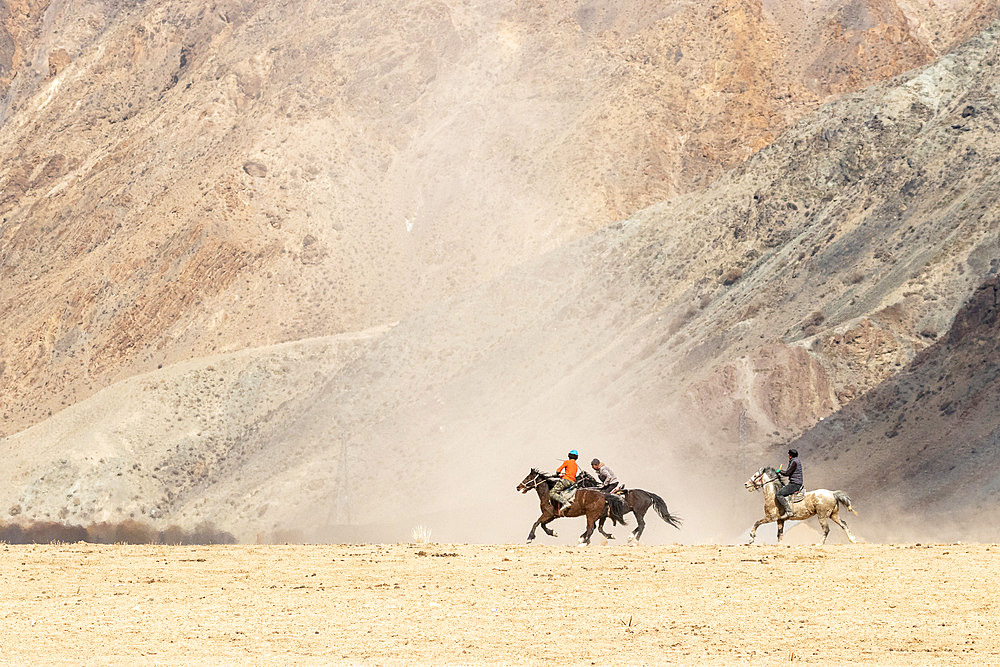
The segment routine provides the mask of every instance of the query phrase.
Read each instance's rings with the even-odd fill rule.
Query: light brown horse
[[[556,532],[548,528],[547,524],[556,518],[566,517],[587,516],[587,529],[580,537],[580,543],[589,544],[597,522],[607,511],[614,524],[620,523],[625,524],[624,514],[627,510],[623,501],[613,494],[604,493],[594,489],[581,488],[577,490],[572,503],[565,513],[560,514],[556,506],[549,497],[549,492],[552,486],[559,478],[533,468],[517,487],[517,491],[525,493],[531,490],[536,490],[540,503],[541,515],[531,528],[527,539],[529,543],[535,539],[535,529],[540,526],[550,536],[557,537]]]
[[[851,543],[857,542],[848,528],[846,521],[839,518],[839,505],[842,504],[848,510],[857,515],[851,503],[850,497],[842,491],[832,491],[821,489],[808,492],[800,502],[790,503],[791,513],[785,516],[776,504],[776,487],[780,480],[775,469],[768,466],[758,470],[744,485],[749,492],[764,490],[764,517],[756,522],[750,532],[749,544],[753,544],[757,528],[761,525],[772,522],[777,522],[777,542],[781,543],[783,534],[784,522],[791,520],[804,520],[816,515],[823,532],[823,538],[816,546],[825,544],[830,529],[828,519],[838,524],[845,532]]]

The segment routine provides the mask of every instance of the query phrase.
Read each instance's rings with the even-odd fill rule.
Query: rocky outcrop
[[[994,275],[977,287],[956,315],[953,325],[942,339],[925,349],[903,370],[803,436],[796,444],[818,459],[822,477],[851,490],[858,506],[872,508],[872,535],[897,540],[926,536],[941,540],[997,539],[995,526],[983,519],[984,512],[995,511],[1000,488],[991,466],[1000,451],[1000,403],[996,391],[1000,381],[997,280]]]

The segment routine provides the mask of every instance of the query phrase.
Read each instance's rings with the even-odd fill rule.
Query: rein
[[[751,480],[755,490],[760,490],[764,488],[767,484],[776,483],[780,483],[780,477],[776,477],[769,480],[765,482],[758,483],[758,480],[764,475],[763,471],[758,475],[754,476]]]
[[[546,483],[548,481],[547,476],[539,471],[533,471],[534,476],[531,481],[526,484],[526,490],[533,490],[538,488],[542,483]]]

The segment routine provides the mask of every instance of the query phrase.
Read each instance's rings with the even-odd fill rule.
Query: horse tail
[[[679,516],[670,514],[665,502],[661,497],[654,493],[646,491],[650,499],[654,508],[663,521],[679,530],[682,520]]]
[[[845,492],[838,490],[834,492],[835,499],[847,509],[855,515],[859,514],[853,508],[851,499]]]
[[[627,522],[624,516],[629,510],[623,500],[615,494],[604,494],[605,496],[609,515],[614,525],[622,524],[627,526]]]

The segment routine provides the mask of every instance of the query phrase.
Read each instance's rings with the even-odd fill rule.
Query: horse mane
[[[777,476],[777,470],[772,467],[768,466],[763,468],[763,472],[767,473],[773,478]]]
[[[545,478],[547,482],[551,483],[554,481],[559,479],[559,477],[555,475],[542,471],[536,468],[532,468],[531,472]]]

